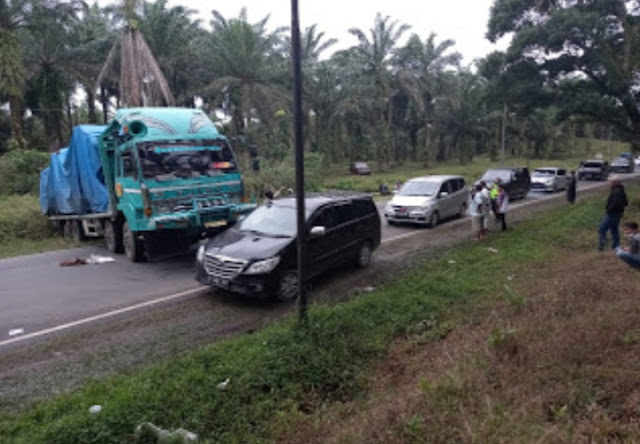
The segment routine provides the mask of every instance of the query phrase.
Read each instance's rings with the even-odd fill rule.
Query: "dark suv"
[[[610,167],[608,162],[604,160],[598,159],[594,159],[581,162],[578,171],[578,180],[590,179],[599,180],[604,180],[608,178],[609,172]]]
[[[235,292],[260,296],[273,296],[283,301],[294,301],[297,296],[297,245],[296,198],[289,197],[270,201],[256,208],[253,212],[224,232],[211,239],[198,250],[196,261],[196,279],[201,283]],[[330,192],[328,193],[308,194],[305,200],[306,220],[305,232],[308,270],[306,276],[310,278],[339,265],[350,262],[360,267],[369,266],[372,251],[380,245],[381,233],[380,216],[370,195],[348,192]]]
[[[524,198],[531,189],[531,179],[529,171],[527,167],[498,167],[487,170],[480,180],[476,184],[481,181],[484,181],[490,188],[497,179],[500,179],[500,181],[504,186],[510,200],[514,200],[520,198]]]

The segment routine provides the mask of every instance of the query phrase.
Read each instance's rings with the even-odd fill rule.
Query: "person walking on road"
[[[572,204],[574,203],[576,199],[577,185],[577,180],[575,175],[575,171],[572,170],[570,174],[568,186],[566,191],[567,201]]]
[[[506,215],[508,208],[509,202],[509,198],[504,187],[501,183],[499,186],[499,192],[496,201],[496,216],[499,222],[502,226],[502,231],[507,231]]]
[[[633,268],[640,269],[640,233],[638,230],[638,223],[634,222],[628,222],[623,225],[623,230],[629,241],[628,247],[620,247],[616,248],[615,252],[618,257]]]
[[[619,226],[625,208],[628,204],[627,197],[623,186],[617,176],[611,176],[608,181],[610,188],[610,193],[607,200],[605,208],[605,216],[601,223],[598,231],[599,237],[598,250],[603,251],[605,247],[607,230],[611,232],[612,242],[612,248],[615,249],[620,245]]]

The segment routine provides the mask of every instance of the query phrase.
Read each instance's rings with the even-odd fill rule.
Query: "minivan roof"
[[[370,194],[360,192],[336,190],[330,190],[332,191],[305,193],[305,210],[308,212],[313,211],[323,205],[330,203],[345,201],[356,199],[372,199]],[[296,208],[296,196],[279,198],[272,201],[272,204],[278,206]]]
[[[409,179],[408,181],[434,182],[440,182],[445,180],[454,179],[463,179],[463,176],[457,175],[428,175],[426,176],[422,176]]]

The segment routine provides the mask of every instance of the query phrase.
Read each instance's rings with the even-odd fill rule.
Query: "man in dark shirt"
[[[628,204],[627,197],[623,186],[617,176],[611,176],[608,181],[611,190],[605,208],[605,216],[599,227],[599,240],[598,249],[603,252],[606,241],[606,235],[607,231],[611,231],[612,243],[612,248],[615,249],[620,245],[619,227],[620,221],[624,213],[624,209]]]

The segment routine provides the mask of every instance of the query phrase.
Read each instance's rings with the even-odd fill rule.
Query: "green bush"
[[[49,159],[49,154],[34,150],[18,151],[14,150],[5,154],[0,157],[0,194],[16,194],[39,193],[39,174],[41,170],[48,165]]]
[[[41,212],[39,206],[38,198],[33,195],[23,195],[21,196],[11,196],[0,199],[0,244],[7,243],[15,239],[21,239],[40,240],[50,237],[53,233],[48,220]]]

